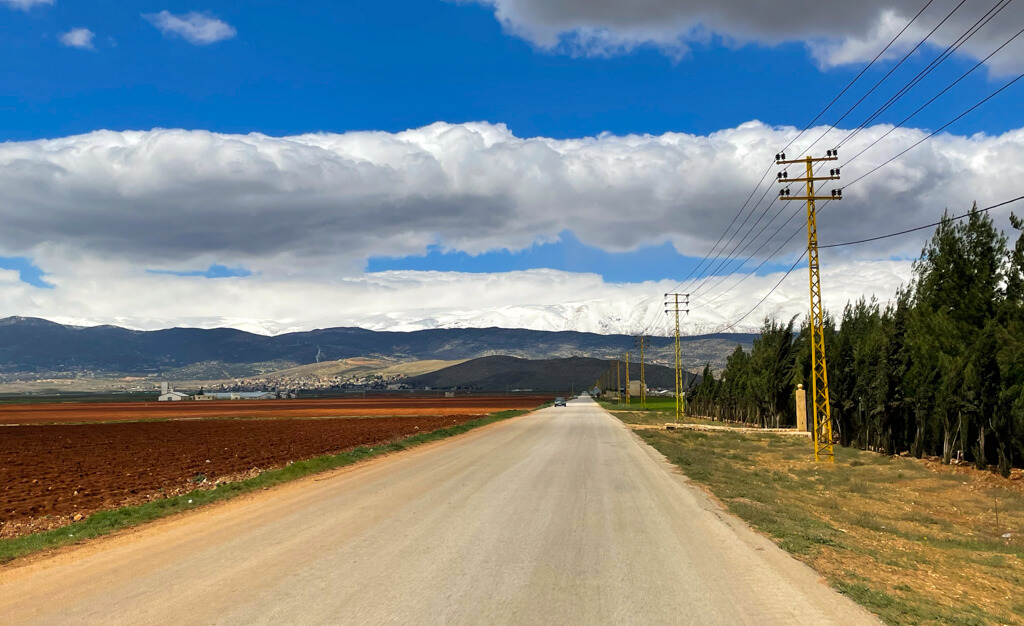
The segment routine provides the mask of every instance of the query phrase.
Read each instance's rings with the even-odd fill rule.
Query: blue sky
[[[883,13],[856,20],[857,5],[828,0],[796,16],[782,31],[752,5],[734,1],[699,34],[686,23],[713,0],[653,0],[644,7],[670,6],[670,19],[634,15],[621,4],[567,0],[177,1],[0,0],[0,149],[14,155],[6,172],[17,182],[25,162],[42,178],[0,198],[9,236],[0,243],[0,268],[14,270],[37,293],[62,291],[76,272],[141,271],[155,281],[219,279],[218,285],[299,276],[312,280],[392,270],[430,270],[488,275],[544,268],[599,275],[615,285],[680,278],[691,272],[751,190],[731,180],[765,167],[736,155],[749,140],[740,125],[757,119],[771,127],[750,131],[775,143],[783,133],[770,126],[804,126],[861,68],[887,38]],[[881,226],[915,226],[946,206],[963,210],[973,199],[1002,201],[1010,175],[981,165],[965,191],[947,187],[950,168],[991,158],[1015,161],[1015,148],[968,139],[974,133],[997,135],[1020,128],[1024,81],[950,128],[960,143],[907,161],[908,178],[899,185],[864,187],[862,202],[822,217],[822,242],[876,234]],[[985,32],[875,122],[896,122],[996,46],[1022,9],[1014,5]],[[993,75],[984,67],[907,125],[913,129],[934,129],[980,99],[1020,69],[1012,59]],[[252,138],[245,157],[233,146],[215,145],[204,132],[282,136],[380,130],[378,139],[361,135],[328,155],[315,141],[283,149],[271,140]],[[930,61],[939,49],[927,45],[840,126],[850,129]],[[105,129],[146,131],[153,153],[121,134],[68,140],[65,153],[18,142],[64,138]],[[495,138],[505,152],[465,148],[474,138],[438,140],[423,128],[439,121],[459,132]],[[895,63],[879,62],[823,121],[830,123]],[[366,158],[368,166],[322,188],[317,169]],[[921,246],[858,250],[857,260],[905,259]],[[942,41],[943,45],[987,7],[969,2]],[[419,128],[403,145],[421,161],[394,161],[393,134]],[[912,15],[925,0],[884,0],[900,16]],[[440,186],[414,164],[433,160],[449,179]],[[822,42],[854,50],[851,63],[820,53]],[[788,267],[795,253],[791,249],[762,268],[761,275]],[[550,137],[545,155],[516,142],[517,138]],[[651,134],[641,148],[601,135]],[[543,160],[558,154],[558,177],[545,178]],[[828,40],[814,39],[823,20],[837,23]],[[596,137],[589,151],[574,152],[573,139]],[[915,205],[888,214],[880,199]],[[929,12],[920,27],[930,28],[946,9]],[[665,241],[691,242],[704,248],[676,250]],[[697,135],[680,143],[660,136],[673,132]],[[558,8],[554,27],[538,6]],[[579,39],[595,31],[609,48]],[[162,135],[152,129],[187,129],[192,134]],[[704,138],[711,133],[730,135],[714,146]],[[489,163],[486,176],[473,168],[477,161]],[[398,193],[383,183],[393,175]],[[291,184],[311,193],[291,195]],[[587,195],[606,184],[607,194]]]
[[[61,136],[101,129],[198,128],[230,133],[261,132],[275,136],[314,131],[378,130],[398,131],[435,122],[489,121],[506,123],[517,136],[579,137],[602,133],[711,132],[752,120],[801,126],[859,70],[859,64],[820,72],[802,44],[727,46],[716,40],[696,47],[687,57],[675,60],[650,47],[611,58],[589,58],[549,52],[504,32],[490,9],[479,5],[428,0],[352,0],[345,2],[109,2],[59,1],[22,11],[0,6],[0,139],[19,140]],[[140,16],[164,10],[177,14],[206,10],[238,30],[234,38],[201,47],[165,37]],[[1003,99],[957,126],[963,132],[998,132],[1016,126],[1013,100]],[[948,99],[948,111],[969,102],[990,83],[982,71]],[[95,51],[60,46],[59,35],[77,26],[93,30]],[[916,126],[936,126],[949,116],[941,109],[922,115]],[[960,59],[938,74],[945,79],[969,64]],[[898,107],[881,121],[894,120],[903,110]],[[915,73],[928,57],[911,64]]]

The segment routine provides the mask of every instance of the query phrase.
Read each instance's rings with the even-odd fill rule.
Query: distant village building
[[[161,386],[161,393],[158,401],[171,401],[192,400],[201,401],[224,400],[255,400],[294,399],[298,397],[295,392],[257,391],[213,392],[201,392],[193,395],[173,390],[166,381]]]
[[[158,398],[159,401],[177,401],[186,400],[190,398],[189,394],[175,391],[172,389],[166,381],[161,384],[161,393]]]
[[[208,392],[191,396],[195,400],[261,400],[278,399],[278,393],[270,391],[255,391],[253,392]],[[282,397],[287,397],[287,394],[282,394]]]

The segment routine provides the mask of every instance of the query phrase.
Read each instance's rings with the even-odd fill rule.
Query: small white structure
[[[167,382],[161,382],[161,393],[158,398],[159,401],[177,401],[186,400],[190,398],[189,394],[175,391],[171,388]]]

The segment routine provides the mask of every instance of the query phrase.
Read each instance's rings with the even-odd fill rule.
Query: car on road
[[[554,401],[554,405],[555,407],[562,406],[562,407],[566,406],[566,401],[564,397],[556,397]]]

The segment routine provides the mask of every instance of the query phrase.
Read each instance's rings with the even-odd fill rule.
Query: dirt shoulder
[[[643,429],[636,432],[738,516],[824,576],[830,584],[892,624],[1024,624],[1024,538],[1024,480],[1006,480],[993,474],[914,459],[886,457],[872,452],[836,448],[836,464],[815,464],[810,440],[762,433],[702,432]]]

